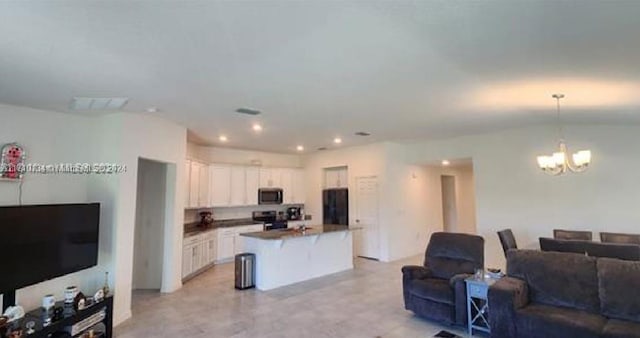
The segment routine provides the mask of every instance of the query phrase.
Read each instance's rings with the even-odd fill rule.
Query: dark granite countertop
[[[187,237],[195,235],[212,230],[220,228],[225,228],[241,226],[249,225],[262,224],[262,222],[255,221],[250,218],[245,218],[241,219],[217,220],[212,223],[214,224],[207,227],[200,227],[198,222],[188,223],[184,225],[184,236]]]
[[[305,231],[301,231],[297,229],[291,229],[293,228],[286,229],[245,233],[239,235],[242,236],[266,240],[280,240],[292,238],[320,235],[328,233],[348,231],[358,230],[361,228],[355,227],[351,227],[344,225],[331,225],[326,224],[322,225],[309,225]]]

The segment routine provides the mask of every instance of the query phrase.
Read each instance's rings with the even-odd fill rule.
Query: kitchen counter
[[[293,229],[287,229],[244,233],[239,235],[243,238],[243,252],[255,253],[255,269],[256,287],[260,290],[268,290],[343,271],[353,269],[353,240],[352,231],[359,229],[341,225],[328,225],[311,225],[304,231]]]
[[[359,230],[359,228],[350,227],[345,225],[330,225],[326,224],[324,225],[315,225],[307,226],[306,230],[302,231],[294,228],[267,231],[244,233],[240,235],[242,236],[265,240],[279,240],[302,237],[313,236],[336,232]]]
[[[201,233],[220,228],[225,228],[241,226],[258,224],[262,224],[262,222],[255,221],[250,218],[245,218],[241,219],[218,220],[213,222],[213,224],[207,227],[200,227],[198,222],[188,223],[184,225],[184,237],[187,237],[197,235]]]

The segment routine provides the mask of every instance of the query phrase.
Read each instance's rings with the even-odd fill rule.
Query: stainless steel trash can
[[[235,256],[235,288],[241,290],[247,289],[255,287],[255,254],[251,253],[240,253]]]

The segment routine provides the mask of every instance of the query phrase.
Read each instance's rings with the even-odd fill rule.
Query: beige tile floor
[[[233,264],[219,265],[186,283],[182,289],[172,294],[160,294],[156,292],[133,292],[133,318],[115,328],[116,337],[284,337],[370,337],[432,337],[442,329],[467,337],[463,329],[441,325],[418,318],[403,308],[400,267],[404,265],[420,263],[421,256],[390,263],[384,263],[356,258],[354,270],[336,274],[265,292],[254,290],[237,291],[233,287]]]

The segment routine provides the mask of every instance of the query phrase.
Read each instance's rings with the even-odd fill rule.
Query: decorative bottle
[[[104,285],[102,289],[105,297],[109,294],[110,291],[108,279],[108,272],[105,272],[105,278]]]

